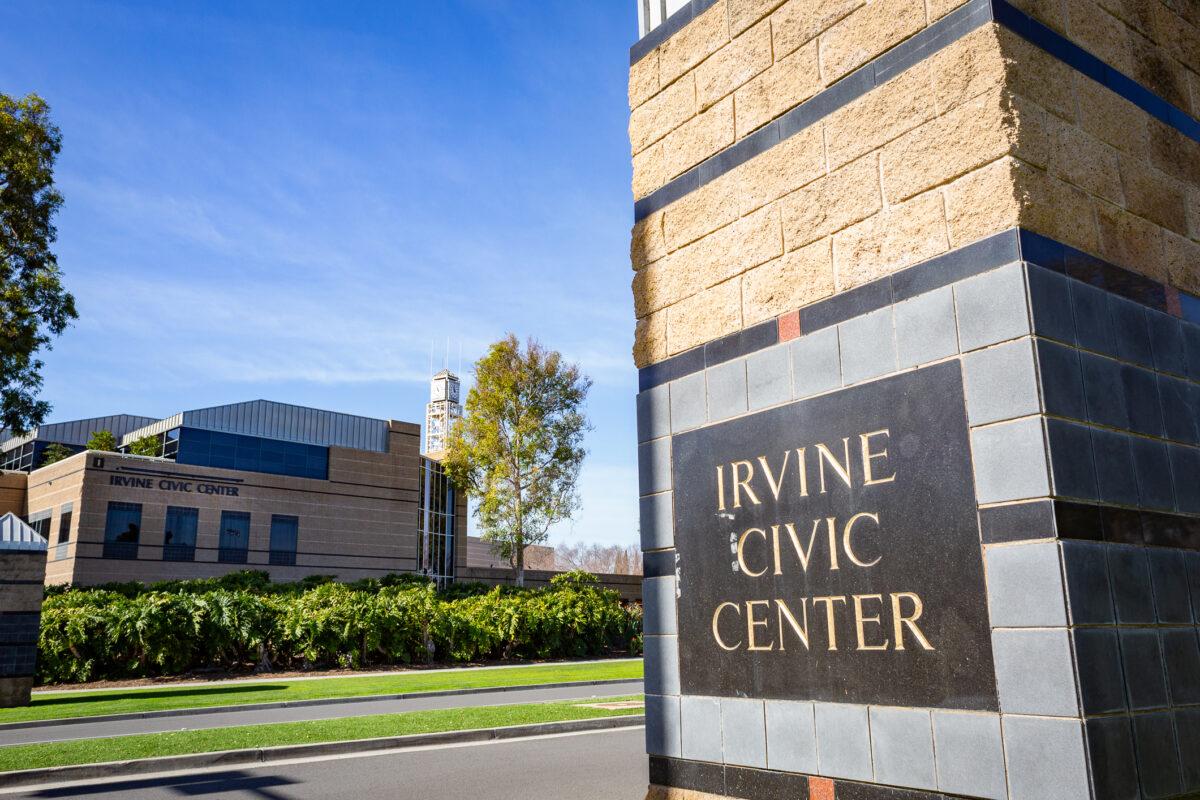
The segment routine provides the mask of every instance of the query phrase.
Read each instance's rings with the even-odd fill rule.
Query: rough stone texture
[[[720,0],[658,47],[660,62],[660,79],[663,85],[668,85],[723,46],[729,39],[726,0]]]
[[[633,111],[630,118],[629,133],[632,148],[635,155],[677,128],[696,114],[696,91],[694,79],[690,75],[673,84]]]
[[[836,234],[833,239],[834,261],[838,292],[870,281],[884,274],[905,267],[946,251],[948,246],[943,196],[940,192],[931,192],[892,207]]]
[[[666,337],[668,355],[672,355],[711,340],[727,332],[739,329],[742,325],[741,304],[741,278],[739,277],[695,295],[668,308]]]
[[[780,258],[746,272],[743,281],[743,314],[744,324],[750,325],[833,294],[834,290],[834,275],[831,249],[828,240],[822,240],[788,253]]]
[[[665,137],[663,144],[666,176],[671,177],[677,176],[734,142],[734,120],[733,97],[728,98],[702,112]]]
[[[878,148],[905,132],[911,130],[934,116],[935,112],[929,69],[927,65],[919,63],[890,81],[830,115],[825,122],[827,157],[830,168],[834,169]],[[880,4],[872,4],[869,8],[873,8]]]
[[[771,32],[769,22],[764,21],[733,40],[699,66],[695,72],[696,97],[700,110],[706,109],[772,65]]]
[[[785,197],[783,201],[783,229],[786,248],[790,250],[804,245],[843,229],[876,213],[882,205],[879,189],[879,175],[877,159],[873,154],[846,166]]]
[[[813,40],[819,34],[864,4],[864,0],[791,0],[771,15],[774,51],[777,59],[793,52],[801,46]]]
[[[926,23],[925,6],[923,0],[878,0],[863,6],[831,28],[821,38],[821,57],[822,75],[826,83],[831,83],[872,58],[876,54],[891,47],[922,29]]]
[[[813,126],[789,138],[739,167],[735,172],[741,213],[749,213],[823,176],[826,172],[822,132],[819,126]]]
[[[737,108],[737,136],[741,138],[790,108],[810,97],[823,88],[818,63],[817,43],[814,41],[777,61],[775,65],[738,90],[735,96]]]

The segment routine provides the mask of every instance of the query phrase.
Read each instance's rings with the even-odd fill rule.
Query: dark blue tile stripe
[[[715,4],[717,0],[692,0],[688,4],[679,9],[668,17],[662,24],[652,30],[630,48],[630,66],[634,65],[653,50],[691,22],[710,7]]]
[[[1200,122],[1053,30],[1020,11],[1004,0],[971,0],[947,16],[873,60],[820,93],[790,110],[762,129],[734,144],[634,204],[635,223],[717,178],[853,101],[962,37],[982,24],[993,20],[1085,75],[1100,83],[1161,121],[1200,142]]]
[[[737,142],[634,204],[635,221],[640,220],[710,182],[857,99],[909,67],[950,44],[991,19],[990,0],[972,0],[925,29],[789,111],[763,128]]]
[[[1166,286],[1041,235],[1015,227],[941,255],[859,287],[800,308],[800,328],[804,335],[1019,260],[1025,261],[1088,283],[1159,311],[1169,312]],[[741,357],[778,343],[777,321],[772,319],[697,347],[639,370],[639,391],[643,391],[734,358]],[[1179,291],[1182,318],[1200,325],[1200,298]]]

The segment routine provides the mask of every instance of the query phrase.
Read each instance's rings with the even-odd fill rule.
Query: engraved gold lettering
[[[833,651],[838,650],[835,619],[834,604],[836,602],[846,603],[846,596],[823,596],[823,597],[813,597],[813,604],[824,603],[826,607],[826,616],[828,639],[828,650]]]
[[[752,651],[770,651],[774,649],[774,642],[772,641],[769,645],[763,646],[756,644],[755,632],[757,627],[768,627],[769,621],[765,619],[760,620],[755,618],[755,606],[766,606],[770,605],[768,600],[746,601],[747,621],[747,637],[748,639],[747,650]]]
[[[717,475],[718,503],[718,511],[726,511],[725,498],[725,494],[723,474],[723,465],[718,465],[716,468]]]
[[[869,595],[853,595],[855,617],[857,637],[857,651],[871,651],[888,650],[889,642],[885,639],[881,645],[866,645],[865,622],[880,625],[880,616],[876,615],[870,617],[864,616],[862,604],[864,600],[877,600],[882,606],[883,600],[882,595],[876,594]]]
[[[837,476],[841,478],[848,487],[852,487],[852,482],[850,471],[849,437],[843,437],[844,463],[839,462],[825,444],[817,444],[818,462],[820,476],[821,494],[826,493],[825,465],[827,462]]]
[[[749,484],[752,480],[754,475],[754,468],[750,461],[741,460],[733,463],[733,482],[734,508],[741,508],[741,493],[743,489],[752,503],[761,506],[761,502]],[[743,466],[747,472],[744,478],[740,477]]]
[[[786,522],[783,526],[787,531],[788,535],[801,563],[803,571],[807,572],[809,562],[815,543],[815,539],[821,520],[814,520],[807,551],[803,548],[798,539],[794,524]],[[776,559],[774,575],[781,575],[780,548],[778,542],[778,526],[772,526],[773,533],[776,537],[774,550]]]
[[[839,570],[836,524],[836,518],[830,517],[826,518],[830,557],[830,571]]]
[[[890,434],[888,429],[883,429],[860,435],[864,475],[864,486],[893,482],[896,476],[894,472],[886,478],[874,478],[872,459],[887,459],[887,448],[877,452],[871,452],[871,437],[878,436],[888,437]]]
[[[742,572],[750,577],[758,577],[764,574],[767,570],[766,566],[756,572],[750,570],[745,561],[744,548],[747,537],[752,533],[756,533],[762,536],[765,542],[767,535],[766,531],[760,528],[749,528],[739,537],[737,545],[737,557],[739,566]]]
[[[791,451],[785,451],[783,461],[778,479],[776,479],[765,456],[758,457],[758,461],[763,470],[771,490],[774,499],[778,502],[782,488],[783,480],[786,474]]]
[[[727,651],[733,651],[738,649],[741,644],[740,640],[737,644],[731,646],[726,644],[719,634],[719,622],[721,612],[728,607],[734,609],[735,613],[741,614],[740,608],[736,603],[730,602],[724,602],[717,606],[712,617],[712,632],[715,640],[720,647]]]
[[[776,599],[777,613],[777,622],[780,632],[780,651],[785,651],[784,622],[785,618],[807,651],[810,649],[808,634],[807,598],[802,598],[802,610],[803,626],[798,622],[785,602],[781,599]]]
[[[878,515],[864,512],[853,515],[846,524],[843,535],[843,547],[849,559],[857,566],[869,568],[879,563],[882,556],[877,556],[872,562],[863,562],[857,555],[853,547],[852,536],[853,528],[856,522],[862,518],[867,518],[872,520],[878,527],[879,523],[879,519]]]
[[[800,497],[808,497],[807,474],[807,467],[805,458],[806,452],[806,448],[799,448],[796,450],[798,457],[798,466],[800,493]]]
[[[907,627],[923,648],[928,651],[935,650],[915,623],[923,614],[923,604],[919,596],[914,593],[902,592],[891,594],[895,646],[895,650],[904,650],[903,628]],[[902,601],[905,597],[913,602],[913,613],[909,616],[905,616],[902,611]]]

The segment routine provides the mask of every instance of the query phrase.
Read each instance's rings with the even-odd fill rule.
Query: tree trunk
[[[519,587],[524,587],[525,583],[525,571],[524,548],[523,537],[518,537],[516,548],[516,565],[517,569],[516,584]]]

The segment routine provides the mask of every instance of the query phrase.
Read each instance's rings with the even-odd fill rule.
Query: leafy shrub
[[[345,584],[320,576],[289,584],[271,584],[265,572],[245,571],[214,578],[149,584],[124,583],[92,588],[65,588],[49,591],[43,607],[38,660],[39,679],[46,684],[175,674],[198,669],[240,670],[261,662],[292,669],[331,666],[358,668],[376,665],[477,661],[507,658],[564,658],[641,651],[641,607],[622,605],[616,592],[602,588],[587,572],[556,576],[549,587],[536,590],[460,583],[438,593],[431,581],[416,575],[392,575]]]

